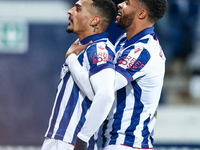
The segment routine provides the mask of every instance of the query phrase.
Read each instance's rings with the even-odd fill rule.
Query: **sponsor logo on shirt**
[[[97,56],[97,53],[93,54],[90,54],[89,57],[90,62],[92,59],[93,63],[93,64],[97,64],[95,63],[102,62],[113,61],[113,60],[112,56],[108,55],[108,53],[106,52],[99,52]]]

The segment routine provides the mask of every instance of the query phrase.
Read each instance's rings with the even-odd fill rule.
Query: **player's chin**
[[[120,26],[121,26],[121,22],[117,20],[116,19],[115,24],[117,27]]]
[[[116,21],[115,24],[116,26],[124,30],[126,30],[126,28],[124,24],[120,21]]]
[[[121,24],[121,18],[122,17],[118,16],[116,18],[115,24]]]
[[[70,33],[74,33],[74,32],[73,28],[69,28],[69,26],[66,30],[66,32]]]

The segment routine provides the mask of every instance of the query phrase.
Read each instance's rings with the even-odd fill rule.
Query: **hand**
[[[67,58],[70,54],[75,53],[77,55],[83,50],[90,44],[93,42],[91,41],[88,43],[84,45],[79,45],[79,39],[77,39],[70,47],[67,52],[65,58],[66,60]]]
[[[75,150],[87,150],[87,143],[83,141],[77,137],[76,142],[74,149]]]

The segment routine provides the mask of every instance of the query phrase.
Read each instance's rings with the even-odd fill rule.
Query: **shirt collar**
[[[130,39],[129,41],[127,40],[124,46],[125,47],[126,47],[136,42],[143,37],[148,34],[153,34],[154,32],[154,27],[149,27],[151,28],[147,28],[137,34]]]
[[[89,43],[87,42],[93,41],[93,42],[100,39],[104,38],[108,38],[109,34],[106,32],[102,32],[104,33],[96,34],[92,35],[87,37],[80,41],[82,43],[80,44],[84,44],[82,45]]]

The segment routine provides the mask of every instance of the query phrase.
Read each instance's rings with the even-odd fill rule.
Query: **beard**
[[[74,29],[69,27],[70,24],[68,24],[68,29],[67,27],[66,32],[70,33],[74,33]]]
[[[133,12],[129,14],[125,14],[125,15],[120,17],[120,20],[115,22],[115,25],[120,28],[125,30],[126,29],[131,25],[133,21],[136,14],[136,11],[133,11]]]
[[[67,27],[66,32],[70,33],[74,33],[74,30],[69,28],[68,29]]]

